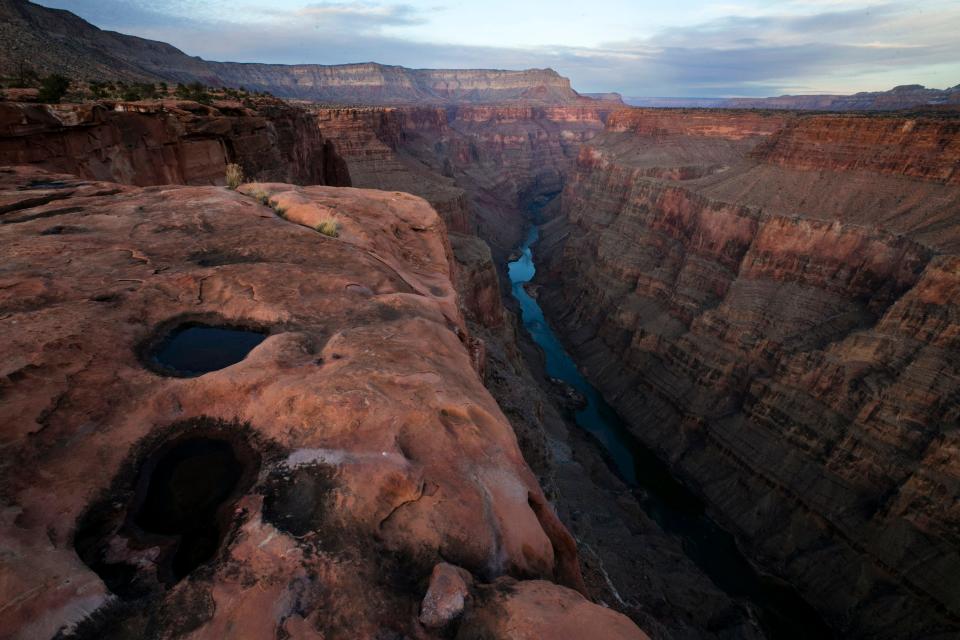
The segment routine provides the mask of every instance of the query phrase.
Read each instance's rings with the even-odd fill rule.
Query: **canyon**
[[[957,374],[953,300],[957,222],[960,119],[948,112],[886,116],[816,115],[722,111],[599,110],[584,121],[581,112],[552,136],[537,113],[517,124],[514,111],[485,108],[480,128],[465,126],[474,110],[426,119],[407,109],[320,112],[332,138],[364,139],[362,149],[343,147],[353,175],[373,186],[387,174],[441,207],[443,199],[413,176],[430,167],[447,196],[463,188],[478,228],[502,263],[503,249],[516,242],[518,229],[483,204],[486,194],[496,193],[517,219],[546,222],[538,250],[547,260],[537,279],[538,297],[588,376],[626,419],[630,432],[657,453],[699,495],[757,565],[795,585],[839,634],[875,637],[949,637],[956,629],[956,542],[952,509],[931,510],[930,496],[956,496],[957,472],[952,460]],[[518,128],[527,132],[516,145],[503,145]],[[533,173],[518,158],[538,157]]]
[[[208,62],[161,43],[101,30],[75,16],[19,0],[0,0],[1,73],[26,56],[42,71],[137,81],[201,82],[275,93],[201,103],[180,99],[49,104],[0,101],[0,325],[8,339],[0,345],[0,572],[0,627],[12,637],[544,638],[783,639],[817,637],[948,639],[960,634],[960,444],[960,117],[955,92],[911,86],[856,96],[795,96],[727,104],[738,109],[628,109],[617,94],[580,95],[555,70],[418,70],[386,65],[275,65]],[[225,186],[229,166],[242,167],[244,184]]]
[[[101,208],[132,189],[95,182],[108,180],[165,191],[164,184],[222,184],[225,164],[238,161],[260,184],[240,189],[308,232],[328,215],[342,221],[345,241],[360,241],[380,259],[394,253],[442,276],[440,285],[411,284],[423,296],[439,286],[449,292],[443,318],[515,438],[524,468],[572,534],[580,553],[562,560],[586,595],[629,616],[654,638],[782,637],[790,622],[724,585],[649,508],[648,490],[631,485],[601,446],[575,424],[568,390],[544,375],[542,356],[520,325],[501,269],[532,223],[543,223],[535,294],[585,374],[624,419],[625,429],[689,488],[711,518],[733,534],[740,551],[767,576],[791,584],[835,632],[856,637],[948,637],[956,627],[951,576],[957,561],[951,511],[924,497],[956,495],[951,454],[957,378],[952,299],[959,195],[957,118],[622,109],[613,104],[553,106],[321,107],[267,100],[253,108],[218,102],[208,106],[181,101],[52,106],[4,103],[0,163],[73,174],[96,184]],[[89,210],[75,211],[74,178],[18,173],[3,218],[9,230],[55,222],[48,234],[82,239]],[[407,236],[353,227],[349,203],[364,210],[376,193],[419,196],[437,212],[443,266],[424,267],[422,250],[407,246]],[[259,240],[210,238],[201,232],[191,254],[201,270],[250,269],[267,260]],[[95,474],[107,495],[158,447],[145,432],[130,432],[131,448],[114,463],[130,471]],[[476,575],[473,590],[499,578],[564,580],[550,570],[506,566],[493,570],[473,560],[453,559]],[[441,553],[416,565],[417,585],[383,587],[412,609]],[[151,423],[232,420],[234,414],[197,409],[182,418],[152,416]],[[228,210],[239,205],[215,188],[182,196]],[[36,400],[42,424],[71,403]],[[351,550],[351,561],[370,563],[384,548],[377,534],[375,550]],[[322,193],[273,184],[280,181],[340,186]],[[58,512],[82,515],[83,499],[66,497]],[[334,447],[283,439],[285,452]],[[7,374],[8,395],[34,365]],[[123,624],[169,624],[154,612]],[[250,403],[240,422],[266,422]],[[72,622],[86,605],[58,604]],[[152,586],[158,612],[172,593]],[[61,306],[45,288],[36,307]],[[373,626],[385,624],[367,610],[356,613]],[[343,285],[350,291],[379,290],[364,282]],[[156,205],[175,219],[178,204]],[[395,235],[399,244],[383,247],[381,235]],[[53,545],[70,544],[64,530]]]

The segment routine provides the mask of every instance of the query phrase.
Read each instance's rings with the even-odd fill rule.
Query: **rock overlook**
[[[18,638],[61,637],[223,637],[240,628],[248,637],[375,637],[385,629],[411,637],[436,637],[417,620],[434,564],[448,561],[473,574],[479,591],[469,596],[458,634],[470,638],[490,607],[506,606],[535,629],[542,619],[524,587],[531,578],[564,584],[529,583],[558,601],[578,600],[578,611],[609,637],[644,638],[628,619],[588,603],[568,588],[582,589],[575,544],[550,507],[519,452],[514,432],[474,371],[451,277],[450,248],[441,219],[423,200],[402,193],[273,184],[251,185],[236,193],[219,187],[167,186],[136,188],[18,167],[0,170],[0,229],[3,258],[0,318],[7,339],[2,346],[3,545],[2,627]],[[181,556],[185,539],[148,527],[152,475],[200,473],[188,464],[196,452],[228,458],[236,478],[210,506],[220,532],[199,562]],[[237,364],[197,377],[168,377],[147,365],[151,352],[170,332],[186,324],[246,328],[268,336]],[[334,210],[341,227],[336,239],[280,216],[282,206],[260,204],[259,193],[295,212]],[[194,482],[184,481],[174,504],[192,510]],[[516,581],[489,600],[484,585],[507,576]],[[486,630],[484,637],[508,637],[507,632]],[[170,461],[176,448],[195,451]]]

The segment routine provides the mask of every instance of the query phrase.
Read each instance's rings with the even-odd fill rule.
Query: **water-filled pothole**
[[[267,332],[260,330],[231,326],[217,326],[195,323],[187,323],[177,327],[161,340],[157,341],[147,354],[147,361],[151,368],[162,374],[179,377],[194,377],[225,368],[241,361],[248,355],[250,351],[267,338]]]
[[[110,590],[125,599],[134,599],[168,588],[216,558],[233,522],[235,501],[254,484],[260,465],[260,456],[242,433],[247,427],[200,418],[170,428],[177,431],[195,430],[148,449],[146,454],[127,464],[115,480],[109,493],[90,507],[78,523],[73,543],[81,559],[98,574]]]
[[[169,575],[162,577],[168,582],[176,582],[213,557],[219,547],[223,531],[218,519],[220,506],[235,492],[244,468],[227,441],[204,438],[190,438],[177,443],[158,459],[154,468],[140,480],[148,485],[142,490],[145,495],[132,522],[146,533],[179,538],[165,569]]]

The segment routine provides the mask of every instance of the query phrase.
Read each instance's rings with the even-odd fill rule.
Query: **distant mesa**
[[[604,102],[615,103],[626,106],[623,96],[617,92],[604,92],[600,93],[581,93],[582,96]]]
[[[484,69],[414,69],[371,62],[340,65],[299,64],[295,65],[213,62],[190,56],[169,44],[102,30],[68,11],[51,9],[22,0],[0,0],[0,41],[4,42],[0,57],[0,76],[15,76],[24,61],[38,74],[59,73],[72,78],[183,83],[199,82],[209,86],[244,87],[251,91],[267,91],[279,97],[341,104],[484,103],[523,102],[527,103],[564,104],[587,100],[571,88],[570,81],[551,69],[506,70]]]
[[[776,97],[756,98],[663,97],[626,97],[625,102],[630,106],[665,108],[724,108],[842,111],[891,111],[921,107],[960,108],[960,85],[945,89],[934,89],[915,84],[898,86],[888,91],[864,92],[848,95],[813,94],[809,95],[784,95]]]

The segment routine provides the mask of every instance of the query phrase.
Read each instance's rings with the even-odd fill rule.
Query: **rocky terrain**
[[[953,577],[960,569],[957,532],[960,475],[956,463],[960,346],[957,342],[958,243],[960,120],[944,116],[797,116],[735,112],[631,110],[612,115],[605,131],[584,145],[563,194],[562,215],[546,225],[539,251],[550,260],[538,274],[540,303],[550,311],[586,373],[628,422],[633,434],[653,448],[702,496],[757,563],[793,583],[844,637],[897,638],[949,638],[960,630],[960,591]]]
[[[749,608],[723,594],[686,558],[679,542],[664,534],[640,509],[630,491],[609,471],[595,446],[575,431],[550,385],[545,387],[526,368],[538,355],[517,340],[513,317],[502,306],[498,274],[490,248],[474,234],[474,203],[454,181],[462,172],[475,171],[503,189],[501,210],[519,234],[523,222],[520,208],[535,200],[519,193],[537,192],[530,151],[538,148],[540,158],[551,161],[554,177],[571,168],[576,148],[568,139],[599,131],[601,115],[551,113],[548,121],[540,111],[497,110],[470,115],[472,124],[452,120],[457,129],[477,132],[473,139],[449,126],[447,110],[427,109],[318,110],[312,130],[297,128],[297,134],[333,147],[358,185],[417,192],[431,201],[447,224],[453,259],[451,269],[467,324],[466,348],[472,362],[509,418],[525,457],[566,523],[573,527],[583,550],[580,560],[589,596],[623,611],[659,638],[760,637]],[[205,166],[180,149],[200,131],[219,130],[218,150],[267,149],[250,143],[249,126],[256,121],[264,134],[277,125],[276,117],[227,116],[221,106],[210,108],[192,103],[122,103],[123,112],[85,106],[2,105],[20,118],[34,116],[32,123],[16,122],[32,135],[1,138],[9,162],[35,158],[37,165],[142,184],[170,181],[220,182],[227,157],[221,152],[199,156]],[[329,215],[340,219],[339,209],[302,202],[300,197],[270,196],[261,186],[243,190],[284,210],[285,219],[312,227]],[[260,252],[248,250],[243,239],[231,251],[205,250],[194,257],[205,268],[258,261]],[[30,220],[70,213],[54,189],[39,200],[52,196],[47,209],[10,214],[9,220]],[[93,166],[115,168],[111,173],[93,173],[82,159],[96,158],[95,153],[72,154],[75,144],[92,144],[110,161]],[[446,138],[441,150],[457,150],[455,178],[446,178],[412,154],[422,152],[432,166],[454,166],[435,144]],[[293,176],[302,176],[305,153],[275,164]],[[538,132],[530,143],[517,136],[511,146],[501,143],[505,135],[517,130]],[[60,186],[58,179],[37,178],[41,181],[24,193]],[[73,236],[75,225],[53,224],[50,233]],[[104,202],[126,190],[113,186],[102,190]],[[99,125],[77,122],[96,113]],[[186,172],[183,167],[204,167],[203,172]],[[279,110],[285,115],[300,115],[297,109]],[[171,137],[186,130],[188,139]],[[135,141],[133,146],[118,144],[118,140]],[[456,194],[450,201],[441,197],[446,193]],[[548,182],[550,195],[559,188]]]
[[[568,397],[542,374],[542,355],[519,331],[515,315],[503,308],[497,265],[503,265],[507,248],[519,237],[532,208],[547,217],[554,215],[563,177],[572,169],[578,145],[598,132],[609,113],[567,108],[552,110],[462,107],[454,109],[409,108],[317,109],[320,126],[345,159],[355,185],[413,192],[430,201],[446,218],[457,267],[458,286],[471,335],[481,338],[485,357],[484,381],[515,429],[523,454],[580,545],[582,566],[590,596],[625,613],[656,638],[763,638],[756,612],[750,604],[721,590],[687,555],[680,540],[666,533],[644,512],[638,496],[611,471],[599,447],[574,424]],[[475,225],[491,246],[469,231]]]
[[[226,163],[240,163],[250,179],[308,184],[350,185],[349,173],[330,142],[325,140],[309,112],[274,99],[261,99],[251,108],[236,102],[219,101],[210,106],[187,101],[155,101],[135,103],[100,103],[53,105],[0,102],[0,165],[28,165],[87,178],[143,186],[170,184],[224,184]]]
[[[627,618],[584,600],[575,543],[554,513],[524,461],[509,422],[481,383],[452,280],[455,271],[443,222],[422,199],[401,193],[273,183],[247,185],[235,193],[219,187],[166,186],[138,188],[18,167],[0,171],[0,229],[3,258],[0,317],[7,340],[2,345],[3,544],[0,625],[14,637],[226,637],[238,628],[251,637],[381,637],[385,631],[408,637],[512,638],[577,637],[580,628],[613,638],[645,637]],[[260,336],[258,344],[237,363],[196,377],[158,367],[157,352],[185,327],[230,327]],[[216,521],[214,540],[174,528],[177,514]],[[317,233],[310,226],[333,211],[340,224],[337,238]],[[191,480],[199,473],[214,474],[210,483]],[[212,496],[197,488],[222,488]]]
[[[387,108],[315,108],[320,126],[346,162],[354,185],[373,188],[406,190],[426,198],[444,216],[451,231],[479,235],[490,244],[499,263],[519,242],[527,223],[523,212],[532,206],[549,202],[562,191],[564,177],[572,168],[581,144],[603,129],[605,120],[616,105],[557,106],[463,105],[441,108],[419,107]]]
[[[26,64],[39,74],[58,73],[78,79],[141,81],[198,82],[211,86],[244,87],[249,90],[266,91],[282,97],[343,104],[397,104],[494,103],[512,102],[554,104],[592,101],[577,94],[570,86],[570,81],[551,69],[533,69],[517,71],[478,69],[457,70],[415,69],[372,63],[333,65],[302,64],[295,65],[213,62],[190,56],[168,44],[100,29],[67,11],[50,9],[24,0],[0,0],[0,38],[5,44],[0,54],[0,76],[15,76],[21,64]]]

